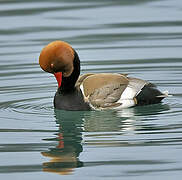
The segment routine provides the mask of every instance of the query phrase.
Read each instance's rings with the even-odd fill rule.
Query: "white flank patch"
[[[137,92],[132,88],[128,86],[127,86],[123,93],[122,94],[120,100],[118,102],[122,101],[123,100],[133,99],[135,96]]]
[[[121,104],[119,107],[113,108],[118,110],[120,109],[127,108],[134,106],[135,106],[135,104],[134,97],[135,97],[137,92],[131,87],[130,86],[126,87],[126,88],[122,94],[121,97],[117,103],[121,103]]]
[[[120,110],[125,108],[129,108],[130,107],[135,106],[135,101],[132,99],[127,99],[129,100],[125,99],[127,100],[120,100],[121,105],[117,107],[116,107],[112,109]]]

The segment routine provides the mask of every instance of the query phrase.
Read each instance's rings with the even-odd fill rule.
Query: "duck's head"
[[[80,73],[80,63],[79,58],[76,52],[68,43],[61,41],[53,41],[43,48],[40,54],[39,59],[39,63],[41,68],[45,71],[54,74],[56,78],[58,83],[58,87],[66,86],[65,87],[70,88],[75,85],[77,79]]]

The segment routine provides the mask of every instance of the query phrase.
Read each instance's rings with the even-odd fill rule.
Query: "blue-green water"
[[[182,0],[176,0],[117,0],[113,1],[105,0],[90,1],[74,0],[66,1],[62,0],[58,1],[12,0],[0,1],[0,7],[0,122],[0,179],[23,179],[28,180],[37,179],[41,180],[56,179],[132,179],[149,180],[154,178],[159,179],[180,179],[182,175],[182,55]],[[119,111],[101,111],[81,112],[55,111],[52,103],[57,84],[53,76],[42,71],[38,64],[39,53],[44,46],[51,41],[60,39],[68,42],[78,51],[81,61],[82,73],[91,72],[116,72],[127,73],[132,76],[144,79],[156,84],[161,91],[168,90],[173,96],[164,100],[162,104],[126,109]]]

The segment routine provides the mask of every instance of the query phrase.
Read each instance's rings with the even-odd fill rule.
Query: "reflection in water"
[[[51,139],[47,139],[45,140],[52,141],[57,141],[57,146],[53,148],[50,148],[49,151],[43,152],[42,151],[42,155],[50,158],[50,161],[48,162],[43,163],[43,171],[50,172],[52,172],[60,174],[70,174],[73,170],[74,168],[81,167],[83,163],[79,161],[79,155],[82,151],[82,147],[81,143],[82,139],[82,123],[83,125],[82,114],[79,112],[69,112],[57,110],[55,110],[56,123],[57,123],[59,127],[58,132],[56,135],[58,137]]]
[[[119,132],[135,131],[136,129],[136,124],[138,120],[142,120],[144,116],[150,116],[154,115],[154,116],[165,111],[169,110],[169,106],[164,104],[157,104],[155,105],[143,106],[131,108],[129,108],[118,111],[111,110],[107,111],[91,111],[84,114],[84,128],[86,132],[116,132],[121,131]]]
[[[142,128],[137,127],[137,121],[141,120],[141,116],[143,116],[143,112],[146,111],[146,115],[155,115],[169,109],[169,107],[165,105],[160,104],[158,105],[148,106],[144,107],[140,107],[125,109],[121,111],[90,111],[86,112],[78,111],[69,111],[55,110],[56,122],[59,128],[55,138],[44,139],[47,141],[54,141],[58,143],[54,148],[50,148],[46,151],[40,153],[44,156],[50,158],[50,161],[43,163],[43,171],[57,173],[62,175],[66,175],[72,173],[74,169],[79,167],[86,166],[92,166],[99,163],[92,162],[94,163],[92,164],[86,162],[84,163],[79,160],[79,156],[83,149],[82,144],[83,137],[82,132],[100,132],[101,134],[94,136],[106,136],[105,132],[107,132],[107,137],[114,134],[108,132],[119,132],[119,136],[124,134],[133,133],[137,131]],[[116,142],[109,141],[108,143],[104,141],[104,145],[113,146]],[[95,146],[94,140],[92,141],[85,141],[85,144],[90,144],[91,146],[94,142]],[[97,142],[97,145],[101,144],[102,146],[103,142]],[[87,137],[90,135],[86,135]]]

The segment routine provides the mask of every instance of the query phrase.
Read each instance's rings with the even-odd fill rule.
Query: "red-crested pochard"
[[[54,74],[57,80],[58,84],[58,89],[55,95],[54,100],[54,106],[56,109],[71,110],[80,110],[103,109],[119,109],[126,108],[134,106],[143,105],[155,104],[161,102],[162,99],[168,96],[167,92],[161,93],[153,84],[141,79],[129,77],[127,75],[118,73],[92,73],[84,74],[80,76],[80,62],[79,57],[77,53],[68,43],[61,41],[54,41],[44,47],[40,54],[39,61],[40,67],[45,71]]]

